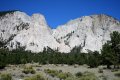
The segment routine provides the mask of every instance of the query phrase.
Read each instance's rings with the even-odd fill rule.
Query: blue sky
[[[44,15],[45,16],[49,26],[51,26],[51,28],[56,28],[57,26],[65,23],[72,19],[73,19],[83,16],[95,14],[106,14],[114,17],[120,20],[120,0],[0,0],[0,11],[13,10],[20,10],[25,12],[30,15],[32,15],[34,13],[40,13]]]

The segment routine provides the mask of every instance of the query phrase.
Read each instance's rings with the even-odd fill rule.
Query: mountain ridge
[[[104,14],[96,15],[84,16],[68,22],[66,24],[58,26],[56,29],[52,29],[48,26],[47,22],[42,14],[34,14],[31,16],[30,16],[23,12],[19,11],[16,11],[11,14],[7,14],[0,16],[0,42],[6,41],[6,43],[4,46],[8,47],[10,50],[15,49],[20,46],[25,46],[25,50],[29,50],[33,52],[42,52],[44,48],[50,47],[50,48],[54,50],[58,50],[59,52],[63,52],[67,53],[71,51],[74,47],[79,46],[83,47],[82,52],[87,52],[87,50],[96,51],[94,50],[100,51],[101,48],[104,43],[108,40],[110,40],[110,36],[109,36],[111,32],[116,31],[120,32],[120,22],[114,18],[110,16],[108,16]]]

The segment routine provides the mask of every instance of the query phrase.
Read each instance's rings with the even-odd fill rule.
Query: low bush
[[[80,77],[80,80],[98,80],[98,79],[94,74],[94,73],[89,72],[85,72],[84,71],[83,76]]]
[[[99,68],[98,71],[98,73],[103,73],[103,69]]]
[[[78,72],[74,75],[77,77],[81,77],[82,75],[82,73],[80,72]]]
[[[115,76],[120,77],[120,71],[116,72],[115,71]]]
[[[52,76],[52,77],[56,77],[55,76],[61,79],[65,79],[70,76],[72,75],[69,73],[63,73],[60,69],[59,71],[55,70],[46,69],[44,70],[45,72],[46,73]]]
[[[63,72],[61,71],[63,70],[59,70],[59,73]]]
[[[36,73],[32,66],[25,66],[22,72],[26,74],[30,74],[28,73],[35,74]]]
[[[60,73],[56,70],[45,69],[44,72],[48,74],[53,77],[57,76],[58,73]]]
[[[72,74],[68,72],[69,73],[65,73],[61,72],[59,73],[58,73],[57,77],[61,79],[65,79],[71,76],[72,76]]]
[[[26,80],[45,80],[45,79],[41,74],[37,74],[37,75],[30,77],[23,79]]]
[[[59,80],[66,79],[69,75],[66,73],[60,73],[56,76],[59,78],[61,79]]]
[[[11,75],[9,74],[4,74],[6,73],[0,75],[0,80],[13,80]]]
[[[80,80],[80,79],[74,76],[71,76],[65,79],[66,80]]]
[[[120,78],[116,79],[113,80],[120,80]]]
[[[81,72],[75,73],[78,75],[76,76],[70,76],[65,79],[66,80],[99,80],[93,73],[89,72],[84,72],[81,76]]]
[[[117,69],[111,69],[111,72],[117,72],[119,70]]]

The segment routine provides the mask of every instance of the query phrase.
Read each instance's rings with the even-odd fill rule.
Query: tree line
[[[101,53],[97,52],[99,51],[93,51],[95,52],[90,51],[87,53],[81,53],[81,47],[79,46],[72,49],[70,53],[66,54],[67,53],[61,53],[57,51],[55,51],[48,47],[47,49],[44,49],[44,51],[39,53],[33,53],[29,51],[25,51],[24,48],[19,48],[15,50],[10,51],[7,49],[1,48],[0,51],[0,69],[4,68],[6,65],[11,64],[15,64],[13,65],[20,64],[24,64],[28,63],[39,62],[41,64],[66,64],[70,65],[77,64],[81,65],[86,64],[90,66],[91,67],[96,67],[100,65],[107,65],[108,68],[110,68],[110,65],[114,65],[116,67],[120,62],[120,33],[119,33],[115,31],[114,32],[110,34],[111,40],[106,43],[102,46]]]

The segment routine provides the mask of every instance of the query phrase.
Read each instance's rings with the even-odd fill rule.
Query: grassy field
[[[23,65],[25,64],[17,65],[8,65],[5,69],[1,70],[0,71],[0,78],[1,78],[0,80],[120,80],[120,70],[111,70],[105,69],[105,66],[100,66],[96,68],[89,68],[89,66],[85,65],[67,65],[63,64],[53,65],[55,64],[42,65],[35,63],[33,64],[27,64]]]

